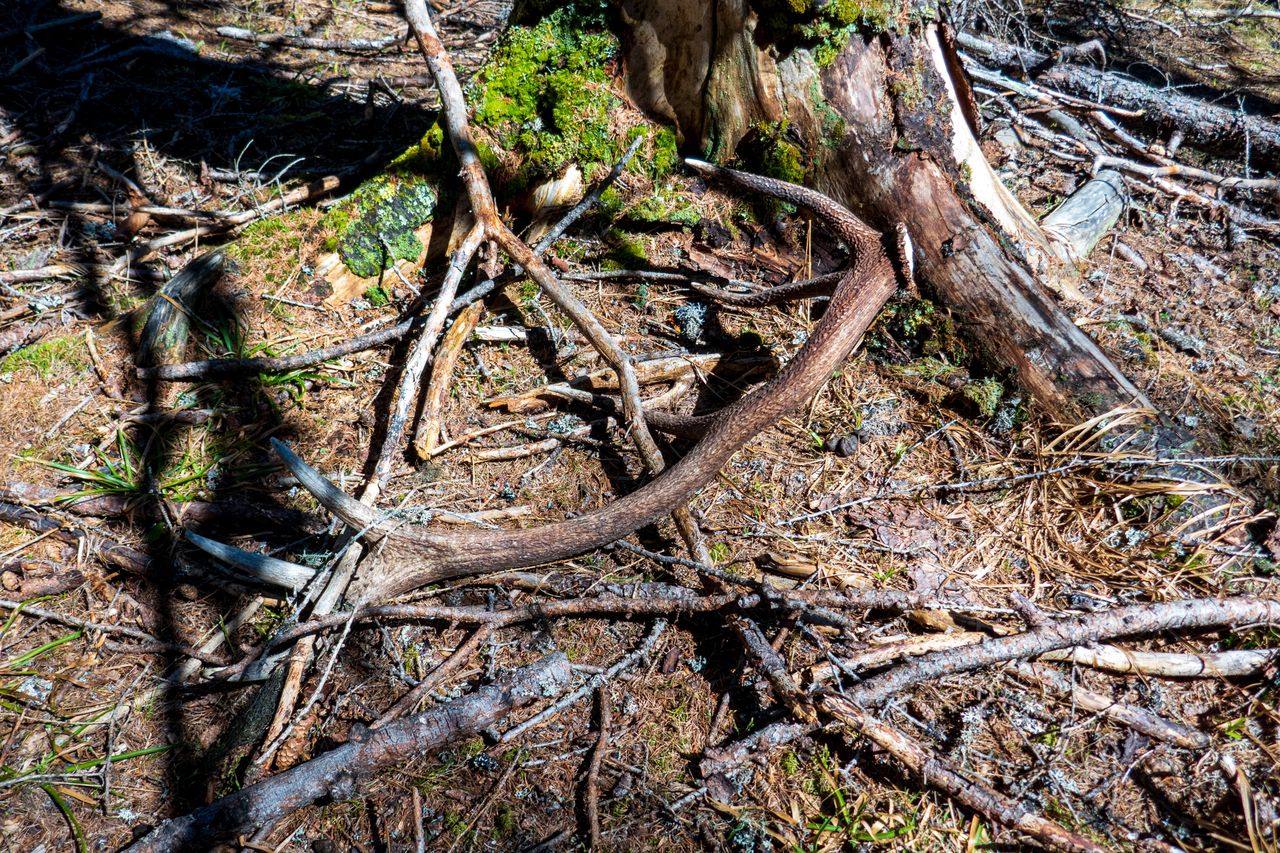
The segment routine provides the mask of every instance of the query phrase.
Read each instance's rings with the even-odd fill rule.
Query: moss
[[[611,186],[602,193],[600,197],[599,208],[601,217],[607,221],[611,221],[620,216],[625,207],[625,200],[622,195],[616,188]]]
[[[380,286],[375,286],[364,291],[363,296],[373,307],[380,307],[389,304],[390,300],[390,296],[384,288]]]
[[[505,803],[497,807],[494,819],[494,829],[496,836],[500,838],[512,835],[518,826],[514,810],[510,805]]]
[[[961,366],[968,362],[968,352],[949,313],[939,311],[929,300],[912,298],[894,301],[888,304],[878,317],[869,340],[869,346],[874,349],[885,347],[883,337],[886,333],[915,353],[955,366]]]
[[[943,380],[953,376],[965,374],[963,369],[944,360],[930,356],[914,360],[901,368],[901,372],[905,375],[917,377],[928,382]]]
[[[739,153],[747,168],[778,179],[803,185],[808,169],[803,149],[790,136],[791,130],[789,121],[784,119],[776,122],[759,122],[753,125],[750,133],[739,147]],[[795,205],[770,199],[764,202],[772,217],[782,213],[791,214],[795,212]]]
[[[652,143],[651,176],[656,179],[671,173],[680,162],[677,139],[674,130],[666,125],[657,130]]]
[[[765,128],[766,140],[761,164],[763,173],[772,177],[798,184],[804,181],[806,173],[803,152],[799,146],[787,140],[785,136],[790,123],[784,120],[770,127]]]
[[[411,146],[390,162],[384,172],[364,182],[341,204],[329,211],[322,224],[334,234],[324,242],[326,250],[338,252],[350,270],[360,277],[374,277],[396,260],[415,260],[424,248],[414,232],[431,219],[436,209],[441,205],[439,176],[448,173],[446,166],[452,155],[446,146],[443,128],[437,122],[430,127],[417,144]]]
[[[895,72],[889,86],[890,92],[899,105],[901,111],[911,112],[920,108],[926,100],[924,81],[925,70],[922,57],[917,56],[914,63],[907,70]]]
[[[701,221],[702,216],[686,199],[680,186],[665,182],[655,188],[654,192],[633,208],[627,212],[628,218],[634,221],[646,223],[663,223],[691,227]]]
[[[994,416],[1004,395],[1004,388],[997,380],[988,378],[967,383],[962,389],[962,396],[974,403],[980,413],[985,417],[990,417]]]
[[[509,18],[511,23],[524,25],[533,23],[555,12],[560,12],[567,21],[583,27],[602,28],[610,22],[611,4],[610,0],[576,0],[566,3],[555,0],[516,0]]]
[[[390,170],[368,181],[350,196],[336,222],[346,217],[346,225],[338,232],[337,247],[343,260],[354,274],[363,277],[375,276],[396,260],[415,260],[424,248],[414,231],[432,218],[439,199],[436,183],[422,175]]]
[[[897,22],[903,10],[903,4],[892,0],[865,0],[861,3],[854,0],[832,0],[827,5],[833,18],[846,25],[858,25],[865,30],[873,32],[884,32],[892,28]]]
[[[617,229],[613,229],[608,235],[614,246],[601,266],[607,269],[633,269],[642,268],[648,264],[648,258],[647,251],[643,243],[639,238]]]
[[[900,0],[827,0],[819,3],[812,0],[766,0],[755,4],[761,19],[758,31],[764,41],[775,43],[782,54],[797,48],[810,49],[817,65],[821,68],[832,63],[855,33],[860,32],[870,34],[902,30],[907,22],[907,4]]]
[[[624,150],[622,137],[614,131],[612,117],[624,104],[611,90],[611,65],[619,45],[614,35],[591,28],[593,17],[575,5],[557,9],[530,26],[510,27],[484,67],[477,73],[467,91],[475,125],[487,132],[495,143],[518,164],[513,174],[499,175],[506,190],[520,189],[535,181],[555,175],[569,163],[578,163],[589,180],[597,170],[616,161]]]
[[[77,371],[84,370],[88,365],[87,353],[81,336],[74,335],[47,340],[19,350],[0,360],[0,374],[15,373],[25,370],[31,370],[43,380],[48,380],[61,368],[65,367]]]
[[[838,145],[842,140],[845,134],[847,125],[844,117],[829,104],[823,94],[818,79],[814,78],[810,85],[810,100],[813,105],[815,114],[821,123],[822,143],[829,148]]]
[[[227,254],[232,260],[249,261],[260,258],[280,257],[297,251],[301,244],[304,230],[292,212],[258,220],[246,226],[241,232],[237,240],[227,248]]]

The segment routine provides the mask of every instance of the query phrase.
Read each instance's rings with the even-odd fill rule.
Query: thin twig
[[[608,688],[602,685],[597,691],[597,702],[599,711],[598,734],[588,771],[585,787],[585,808],[588,825],[589,850],[602,850],[599,814],[599,775],[603,757],[607,751],[610,732],[611,705]]]
[[[980,782],[965,778],[948,762],[898,729],[869,714],[847,697],[831,693],[821,700],[822,710],[859,732],[887,751],[922,778],[924,784],[942,791],[991,820],[1018,830],[1055,849],[1077,853],[1107,853],[1107,849],[1032,812],[1023,804]]]
[[[370,728],[377,729],[404,715],[413,711],[428,693],[435,689],[447,678],[466,664],[475,653],[493,634],[496,629],[494,625],[482,624],[445,660],[441,663],[382,715]]]
[[[111,625],[62,614],[43,608],[29,605],[24,602],[5,599],[0,599],[0,608],[21,613],[28,616],[55,622],[88,631],[95,631],[106,634],[124,636],[147,643],[149,648],[160,651],[175,652],[198,660],[206,664],[224,666],[227,662],[208,652],[200,650],[185,644],[162,641],[139,629],[123,625]]]

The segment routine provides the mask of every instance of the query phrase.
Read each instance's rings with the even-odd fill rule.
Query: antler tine
[[[346,494],[290,450],[283,441],[272,437],[271,443],[274,450],[302,486],[309,492],[330,512],[355,529],[361,530],[366,539],[380,539],[386,534],[378,528],[379,517],[376,511]]]
[[[316,573],[313,569],[276,558],[250,552],[212,540],[190,531],[185,531],[187,540],[210,555],[246,572],[256,580],[295,591],[311,580]]]

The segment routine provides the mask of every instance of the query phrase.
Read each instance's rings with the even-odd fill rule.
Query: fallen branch
[[[434,359],[431,378],[422,408],[422,414],[413,444],[414,450],[420,460],[431,458],[440,442],[442,409],[451,386],[454,373],[462,348],[478,323],[484,310],[482,302],[477,302],[466,309],[457,317],[443,339]]]
[[[443,681],[468,662],[475,653],[493,634],[496,629],[494,625],[481,625],[441,663],[382,715],[370,728],[379,729],[408,713],[413,712],[430,691],[441,685]]]
[[[1203,599],[1130,606],[1075,617],[1050,619],[1041,627],[1009,636],[992,638],[978,645],[931,653],[852,687],[845,694],[850,702],[868,708],[882,704],[912,685],[1012,660],[1031,657],[1059,649],[1079,646],[1114,637],[1178,630],[1232,627],[1280,622],[1280,602],[1246,597],[1222,599]]]
[[[221,219],[216,222],[161,236],[131,250],[112,263],[108,269],[110,275],[118,275],[134,263],[139,262],[160,249],[208,237],[229,234],[276,211],[319,198],[338,189],[342,182],[339,177],[331,175],[318,179],[249,210]]]
[[[1212,743],[1210,738],[1202,732],[1162,718],[1145,709],[1125,703],[1080,687],[1049,667],[1033,663],[1016,663],[1009,670],[1024,681],[1069,697],[1074,706],[1100,714],[1140,733],[1185,749],[1207,749]]]
[[[499,682],[435,709],[387,725],[375,731],[358,727],[348,742],[320,756],[225,797],[184,817],[169,820],[126,849],[130,853],[168,853],[185,850],[204,850],[265,825],[276,823],[291,813],[326,798],[341,801],[353,797],[362,781],[389,767],[401,766],[425,753],[470,736],[499,722],[514,709],[561,693],[571,677],[571,668],[565,655],[556,653],[518,670]]]
[[[29,507],[0,502],[0,521],[22,526],[43,533],[48,532],[59,541],[84,547],[86,552],[94,556],[106,565],[134,574],[144,574],[151,568],[151,558],[145,553],[106,539],[89,530],[66,526],[56,520],[41,514]]]
[[[749,661],[766,679],[772,687],[776,698],[792,715],[803,723],[814,723],[817,718],[809,700],[789,672],[782,657],[769,643],[755,622],[739,615],[730,617],[730,627],[737,634]]]
[[[532,717],[506,731],[498,741],[502,743],[509,743],[522,735],[530,729],[554,717],[568,707],[609,682],[620,674],[646,659],[667,627],[667,622],[664,618],[655,621],[650,631],[637,648],[623,657],[603,672],[592,676],[581,686]]]
[[[1200,654],[1134,651],[1110,645],[1095,645],[1051,652],[1041,655],[1039,659],[1047,661],[1067,661],[1079,665],[1117,673],[1135,673],[1151,676],[1179,678],[1212,678],[1245,677],[1257,674],[1278,660],[1278,652],[1273,649],[1238,650]]]
[[[869,714],[847,697],[830,693],[820,699],[821,710],[863,735],[887,751],[920,777],[925,785],[939,790],[996,823],[1015,829],[1054,849],[1079,853],[1108,853],[1108,849],[1032,812],[1024,805],[982,783],[965,778],[948,762],[898,729]]]
[[[379,51],[406,41],[409,35],[406,27],[390,35],[375,39],[330,39],[291,35],[283,33],[257,33],[243,28],[230,26],[217,27],[217,33],[224,37],[242,41],[247,41],[261,46],[278,45],[313,50],[348,52],[358,52]]]
[[[585,809],[588,826],[587,841],[587,850],[602,850],[599,814],[599,773],[603,758],[608,749],[611,717],[609,693],[607,687],[601,686],[597,691],[597,702],[599,711],[598,734],[589,767],[585,787]]]
[[[391,604],[363,606],[351,611],[316,616],[307,621],[282,630],[268,641],[259,654],[268,654],[300,640],[344,625],[348,622],[360,624],[374,620],[424,622],[480,626],[495,630],[526,622],[572,617],[593,618],[610,616],[627,618],[657,616],[672,618],[685,614],[714,612],[729,608],[758,605],[760,599],[726,594],[703,596],[691,590],[669,584],[606,584],[599,595],[565,600],[539,601],[506,610],[497,611],[482,607],[453,606],[425,604]],[[235,677],[258,656],[252,656],[218,673],[223,678]]]
[[[345,342],[306,352],[287,356],[234,359],[217,359],[137,369],[139,379],[162,381],[187,381],[244,377],[264,373],[282,373],[314,366],[324,362],[400,340],[419,328],[427,321],[425,317],[413,317],[392,327],[368,333]],[[448,313],[453,314],[470,304],[469,293],[460,296],[451,303]]]
[[[162,641],[144,631],[130,626],[106,624],[58,613],[54,611],[31,605],[26,602],[0,599],[0,608],[33,618],[50,621],[87,631],[127,637],[142,641],[147,653],[171,652],[181,654],[211,665],[224,666],[227,662],[214,655],[184,644]]]

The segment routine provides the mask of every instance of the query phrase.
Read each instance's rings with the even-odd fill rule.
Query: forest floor
[[[219,2],[64,0],[4,5],[0,22],[0,585],[0,850],[116,849],[167,817],[186,812],[243,784],[250,691],[168,678],[188,648],[227,632],[211,660],[233,661],[283,623],[290,602],[241,585],[180,536],[187,529],[247,547],[326,558],[334,531],[269,449],[278,437],[350,492],[367,471],[404,346],[361,352],[306,370],[165,386],[136,379],[137,312],[161,281],[216,244],[231,260],[193,324],[187,359],[288,355],[390,325],[414,301],[409,284],[390,274],[343,291],[327,273],[335,234],[322,198],[259,218],[234,233],[139,249],[196,221],[188,213],[131,214],[130,180],[156,207],[249,212],[307,181],[336,174],[346,192],[416,142],[434,120],[435,96],[411,41],[371,49],[264,45],[219,34],[219,26],[336,40],[378,39],[403,27],[398,4],[347,0]],[[1248,593],[1274,599],[1280,581],[1267,552],[1243,535],[1206,543],[1160,524],[1186,485],[1141,479],[1123,451],[1086,459],[1099,426],[1048,423],[1004,381],[970,364],[943,308],[907,295],[891,303],[857,354],[807,407],[754,439],[692,503],[719,566],[778,584],[951,592],[993,609],[990,619],[941,620],[931,611],[861,614],[854,635],[769,625],[789,668],[808,681],[830,679],[832,654],[886,662],[923,637],[1008,630],[1013,592],[1049,612],[1079,612],[1120,603]],[[925,788],[869,744],[830,730],[771,752],[744,788],[699,795],[698,758],[774,719],[768,686],[743,664],[737,641],[719,626],[682,617],[661,632],[645,662],[607,685],[612,720],[599,780],[602,837],[616,849],[951,850],[1017,845],[1018,837]],[[1280,249],[1263,238],[1238,242],[1202,210],[1138,189],[1116,230],[1091,255],[1069,313],[1218,466],[1266,533],[1280,490]],[[1257,813],[1206,750],[1170,747],[996,668],[923,685],[897,700],[896,719],[960,767],[1068,827],[1115,849],[1276,850]],[[509,525],[531,525],[598,507],[634,487],[643,470],[611,420],[523,393],[604,366],[565,326],[559,350],[525,328],[544,326],[536,289],[514,278],[488,300],[479,333],[464,349],[443,410],[443,438],[459,443],[422,464],[401,458],[381,505],[434,508]],[[252,850],[412,850],[419,830],[428,850],[523,850],[576,829],[599,718],[587,699],[505,746],[475,737],[385,774],[353,799],[295,813]],[[660,184],[628,171],[614,201],[584,219],[553,249],[565,270],[661,268],[774,284],[839,267],[840,250],[808,221],[678,174]],[[635,356],[700,359],[682,410],[717,408],[794,354],[821,313],[821,302],[745,310],[710,307],[681,285],[623,279],[574,283],[579,295]],[[1276,664],[1251,677],[1174,679],[1060,667],[1080,685],[1205,733],[1263,799],[1280,794]],[[377,717],[469,636],[467,626],[390,623],[354,629],[314,710],[275,767],[319,753]],[[432,698],[444,702],[541,649],[565,651],[581,677],[609,666],[654,630],[652,620],[568,619],[502,630]],[[1042,216],[1087,179],[1087,169],[1016,137],[987,102],[987,156],[1029,211]],[[480,2],[449,7],[438,26],[464,79],[499,38],[505,5]],[[619,547],[557,565],[554,572],[623,581],[672,579],[674,569]],[[1126,649],[1188,653],[1277,647],[1277,628],[1145,638]],[[435,591],[444,603],[504,605],[513,593],[463,581]],[[669,522],[632,538],[651,552],[682,554]],[[22,27],[88,12],[98,16],[23,35]],[[422,280],[436,282],[444,262],[431,259]],[[46,269],[37,281],[6,274]]]

